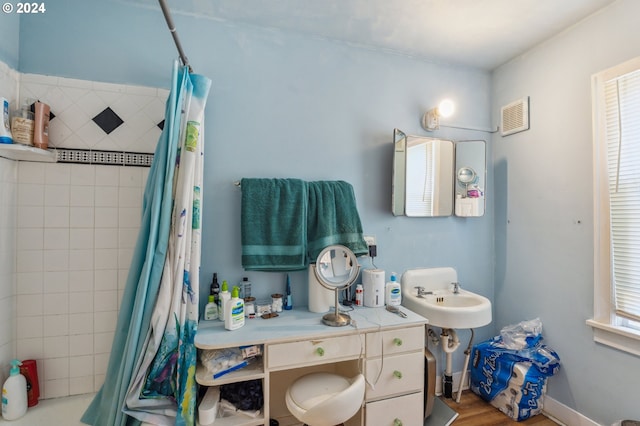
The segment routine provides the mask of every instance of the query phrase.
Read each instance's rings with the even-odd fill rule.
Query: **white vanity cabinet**
[[[330,371],[350,377],[362,372],[373,387],[367,386],[363,408],[345,425],[350,426],[403,426],[422,425],[423,409],[424,353],[424,335],[426,319],[404,308],[408,318],[402,318],[381,308],[355,308],[350,314],[356,326],[332,327],[321,324],[322,315],[302,310],[283,311],[278,318],[266,319],[248,319],[242,329],[227,331],[221,321],[200,321],[195,343],[198,350],[217,349],[262,344],[264,355],[249,366],[214,379],[201,364],[197,366],[196,380],[202,386],[213,386],[257,379],[263,380],[264,406],[259,417],[252,419],[241,415],[216,419],[214,426],[242,426],[269,425],[269,418],[275,418],[282,426],[299,424],[288,412],[284,400],[285,391],[296,378],[313,371]]]
[[[365,426],[398,426],[421,425],[423,420],[424,388],[424,325],[369,333],[366,337],[366,376],[368,384],[365,396]]]

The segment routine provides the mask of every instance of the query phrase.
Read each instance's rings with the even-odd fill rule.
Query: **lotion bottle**
[[[391,306],[401,306],[401,289],[400,285],[396,280],[396,275],[393,271],[390,278],[390,281],[386,284],[385,289],[385,301],[386,305]]]
[[[50,109],[49,105],[38,101],[36,101],[34,105],[34,113],[35,115],[33,145],[38,148],[44,149],[48,148],[49,137],[48,136],[49,131]]]
[[[218,319],[225,322],[226,303],[231,299],[231,294],[228,290],[228,284],[226,280],[223,280],[219,297],[219,306]]]
[[[235,330],[243,326],[245,321],[244,310],[244,301],[239,296],[240,289],[238,286],[234,286],[231,293],[231,298],[227,302],[225,308],[225,315],[224,319],[225,323],[225,328],[228,330]]]
[[[27,386],[25,377],[20,372],[19,366],[22,364],[17,358],[11,361],[10,377],[5,382],[2,389],[2,417],[6,420],[14,420],[23,416],[27,410]]]
[[[218,306],[214,299],[214,295],[209,295],[208,298],[208,302],[205,306],[204,311],[204,319],[207,320],[213,320],[218,319]]]

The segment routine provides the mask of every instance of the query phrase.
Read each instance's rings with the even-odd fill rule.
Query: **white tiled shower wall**
[[[17,163],[0,157],[0,364],[0,380],[3,384],[9,371],[8,362],[14,357],[15,347],[15,259],[16,232],[17,174]],[[16,98],[18,91],[19,74],[0,61],[0,96],[10,99]]]
[[[37,359],[41,397],[50,398],[97,391],[102,384],[108,361],[119,305],[139,227],[142,199],[148,168],[81,164],[18,162],[0,159],[0,180],[2,199],[0,246],[3,254],[0,287],[0,312],[9,318],[0,317],[0,358],[4,375],[10,358]],[[119,151],[153,152],[160,133],[156,124],[162,120],[168,91],[150,88],[109,84],[36,75],[22,75],[15,73],[20,100],[35,97],[49,104],[56,117],[51,123],[50,144],[57,147]],[[111,107],[125,122],[108,136],[90,119],[107,106]],[[4,314],[7,306],[12,314]]]

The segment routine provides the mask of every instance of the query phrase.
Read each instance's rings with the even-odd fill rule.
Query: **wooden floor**
[[[520,422],[513,421],[499,410],[483,400],[479,396],[472,392],[467,390],[462,393],[460,403],[455,403],[455,397],[458,394],[454,394],[454,399],[443,398],[442,400],[451,408],[459,414],[457,418],[452,424],[452,426],[492,426],[515,425],[555,426],[559,424],[541,414]]]

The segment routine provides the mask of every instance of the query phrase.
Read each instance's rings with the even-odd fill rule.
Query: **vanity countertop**
[[[355,324],[341,327],[328,326],[322,323],[323,313],[314,313],[303,308],[280,312],[278,317],[267,319],[258,318],[245,320],[245,324],[242,328],[232,331],[224,329],[224,322],[217,320],[199,322],[195,340],[196,347],[203,349],[217,349],[229,347],[279,342],[295,341],[303,339],[316,339],[353,334],[354,329],[363,332],[374,331],[383,328],[389,329],[400,328],[422,324],[427,324],[429,320],[403,307],[399,307],[408,316],[404,318],[388,311],[384,308],[355,307],[352,311],[348,312]]]

